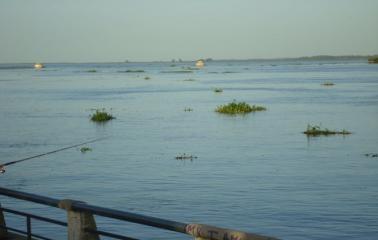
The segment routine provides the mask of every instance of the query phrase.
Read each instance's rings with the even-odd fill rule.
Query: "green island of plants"
[[[352,133],[344,129],[341,131],[334,130],[330,130],[326,128],[322,129],[321,127],[316,125],[312,126],[313,125],[308,125],[307,128],[307,130],[302,133],[306,134],[308,136],[313,136],[311,137],[319,136],[340,135],[348,135]]]
[[[223,92],[223,89],[219,88],[215,88],[214,91],[215,93],[219,93]]]
[[[374,64],[378,64],[378,56],[373,56],[368,58],[368,62]]]
[[[115,117],[110,114],[109,114],[104,110],[99,110],[97,109],[95,113],[91,116],[91,120],[95,122],[106,122],[110,120],[115,119]]]
[[[88,147],[83,147],[80,149],[81,153],[85,153],[89,151],[92,151],[92,149]]]
[[[365,153],[367,154],[363,154],[367,157],[377,158],[378,156],[378,154],[376,153]]]
[[[215,111],[219,113],[226,114],[234,115],[237,114],[246,114],[252,112],[261,111],[265,111],[266,109],[265,107],[261,106],[252,105],[252,106],[244,102],[237,102],[233,101],[233,102],[226,105],[222,105],[217,107]]]
[[[335,84],[331,82],[325,82],[321,84],[324,86],[334,86]]]
[[[188,160],[192,161],[193,159],[197,159],[197,156],[195,156],[184,153],[184,154],[177,155],[175,158],[177,160]]]

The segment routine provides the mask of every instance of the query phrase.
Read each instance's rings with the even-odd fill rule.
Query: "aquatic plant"
[[[144,70],[136,69],[137,70],[129,69],[125,71],[116,71],[119,73],[141,73],[146,72]]]
[[[378,64],[378,56],[373,56],[368,58],[368,62],[374,64]]]
[[[144,76],[144,80],[150,80],[150,77],[146,76],[145,78]]]
[[[223,92],[223,89],[219,88],[215,88],[214,91],[215,93],[219,93]]]
[[[185,108],[184,111],[186,112],[190,112],[194,110],[191,108]]]
[[[95,69],[91,69],[86,71],[89,73],[94,73],[98,71]]]
[[[177,160],[190,160],[192,161],[193,159],[197,159],[197,156],[189,155],[188,155],[185,153],[178,155],[174,158]]]
[[[237,73],[233,71],[223,71],[225,72],[221,72],[224,74]]]
[[[320,85],[327,86],[334,86],[335,84],[331,82],[325,82]]]
[[[182,81],[188,81],[192,82],[193,81],[197,81],[194,79],[186,79]]]
[[[104,109],[102,110],[97,109],[95,113],[91,116],[91,120],[95,122],[105,122],[111,120],[116,118],[112,116],[113,115],[107,113]]]
[[[237,114],[246,114],[252,112],[260,111],[264,111],[267,109],[266,108],[262,106],[258,106],[254,105],[250,106],[250,105],[244,102],[238,102],[234,101],[226,105],[222,105],[217,107],[215,111],[219,113],[226,114],[234,115]]]
[[[366,153],[368,154],[363,154],[367,157],[377,158],[378,156],[378,154],[376,153]]]
[[[83,153],[85,153],[89,151],[92,151],[92,149],[88,147],[83,147],[79,150]]]
[[[308,136],[314,136],[312,137],[318,136],[325,135],[323,136],[334,135],[348,135],[352,133],[344,129],[341,131],[334,130],[330,130],[326,128],[322,129],[321,127],[316,125],[313,126],[309,124],[308,123],[307,130],[302,133],[306,134]]]

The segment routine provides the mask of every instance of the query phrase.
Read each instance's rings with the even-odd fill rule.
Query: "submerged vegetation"
[[[144,76],[144,80],[150,80],[151,78],[147,76],[145,78]]]
[[[334,86],[335,84],[331,82],[325,82],[320,85],[327,86]]]
[[[80,149],[81,153],[85,153],[89,151],[92,151],[92,149],[88,147],[83,147]]]
[[[219,88],[215,88],[214,91],[215,93],[219,93],[223,92],[223,89]]]
[[[197,159],[197,156],[189,155],[188,155],[185,153],[178,155],[174,158],[177,160],[190,160],[192,161],[193,159]]]
[[[341,131],[334,130],[330,130],[326,128],[322,129],[321,127],[316,125],[312,126],[313,125],[308,125],[307,128],[307,130],[302,133],[306,134],[308,136],[318,136],[325,135],[323,136],[334,135],[348,135],[352,133],[344,129]]]
[[[91,116],[91,120],[95,122],[106,122],[110,120],[115,119],[115,117],[110,114],[109,114],[103,109],[101,110],[97,109],[95,113]]]
[[[197,81],[194,79],[185,79],[182,81],[186,81],[190,82]]]
[[[91,73],[96,73],[98,71],[95,69],[89,69],[91,70],[87,70],[86,72]]]
[[[237,102],[233,101],[233,102],[226,105],[222,105],[217,107],[215,111],[219,113],[226,114],[234,115],[237,114],[246,114],[252,112],[261,111],[265,111],[266,109],[265,107],[261,106],[252,105],[252,106],[244,102]]]
[[[187,112],[192,112],[194,110],[191,108],[185,108],[184,111]]]

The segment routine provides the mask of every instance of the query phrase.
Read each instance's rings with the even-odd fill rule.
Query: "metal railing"
[[[108,208],[101,207],[74,200],[60,200],[56,199],[9,189],[0,187],[0,195],[57,208],[64,209],[67,213],[67,222],[64,222],[49,218],[7,208],[0,206],[0,239],[5,239],[14,233],[18,234],[29,240],[34,239],[51,240],[53,239],[32,233],[32,219],[65,227],[67,227],[67,234],[68,240],[99,240],[101,236],[109,237],[114,239],[135,240],[134,238],[113,233],[99,230],[97,228],[94,215],[153,227],[190,235],[198,239],[225,240],[260,240],[277,239],[271,237],[225,229],[199,224],[189,224],[152,217]],[[4,213],[17,215],[25,217],[26,221],[26,231],[13,228],[6,225],[5,217]]]

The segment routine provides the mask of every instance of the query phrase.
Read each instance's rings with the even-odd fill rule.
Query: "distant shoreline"
[[[204,58],[206,62],[215,61],[273,61],[316,61],[339,60],[367,60],[371,57],[378,56],[378,54],[371,55],[319,55],[311,56],[293,57],[271,58],[260,58],[238,59],[218,59]],[[176,63],[195,62],[197,59],[193,60],[187,60],[177,61],[167,60],[145,61],[131,61],[115,62],[111,61],[107,62],[100,62],[102,61],[96,62],[42,62],[45,64],[104,64],[137,63]],[[36,62],[1,62],[0,65],[23,64],[33,64]]]

